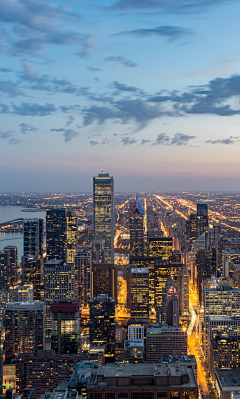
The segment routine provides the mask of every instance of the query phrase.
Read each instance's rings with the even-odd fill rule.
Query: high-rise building
[[[2,251],[0,253],[0,290],[7,290],[8,288],[8,257],[6,252]]]
[[[36,354],[38,350],[42,350],[44,348],[45,340],[45,310],[43,302],[37,302],[22,303],[18,302],[8,303],[6,308],[5,331],[5,351],[6,361],[16,356],[20,353],[32,353]]]
[[[10,286],[9,289],[9,302],[33,302],[34,300],[34,290],[33,283],[26,283],[23,285],[19,285]]]
[[[44,266],[44,301],[46,308],[46,336],[50,338],[52,331],[52,318],[50,310],[50,304],[56,301],[75,301],[75,269],[73,264],[65,264],[60,260],[51,260],[46,262]]]
[[[8,287],[13,284],[17,282],[17,275],[18,255],[18,249],[16,246],[12,246],[10,245],[5,247],[4,248],[3,252],[7,253],[8,273]]]
[[[132,268],[130,274],[130,304],[131,318],[136,319],[145,318],[149,318],[149,272],[148,268]]]
[[[240,336],[227,336],[229,337],[216,336],[210,343],[210,369],[212,373],[214,369],[229,368],[239,367],[240,363]]]
[[[62,302],[55,302],[50,305],[50,310],[52,314],[52,334],[51,341],[52,339],[51,349],[58,353],[68,353],[72,354],[74,353],[78,353],[79,343],[79,307],[77,302],[69,302],[66,301]]]
[[[100,173],[97,177],[93,177],[93,239],[105,239],[105,262],[110,263],[114,263],[114,178],[110,177],[108,173]]]
[[[90,343],[94,345],[99,346],[105,345],[106,351],[106,355],[112,355],[114,358],[115,338],[115,299],[107,296],[109,295],[99,295],[96,297],[91,298],[90,303]]]
[[[164,237],[160,232],[157,237],[154,233],[152,236],[150,232],[148,239],[149,243],[149,255],[150,257],[154,257],[161,258],[163,262],[164,261],[168,262],[168,263],[172,261],[173,247],[173,241],[172,237]]]
[[[197,215],[195,214],[190,214],[190,219],[189,217],[190,221],[190,250],[191,248],[192,243],[196,240],[197,236]]]
[[[133,256],[144,256],[144,228],[143,224],[144,220],[144,210],[143,208],[138,200],[137,195],[136,198],[135,203],[131,202],[130,211],[130,216],[129,221],[130,219],[130,258]]]
[[[24,219],[23,228],[23,255],[29,257],[34,257],[43,256],[43,242],[44,228],[44,224],[43,219],[38,219],[40,218],[32,219]]]
[[[215,288],[204,288],[203,292],[204,314],[204,335],[203,333],[204,352],[207,359],[208,347],[209,344],[208,339],[208,320],[209,316],[220,316],[224,317],[229,316],[240,316],[240,292],[237,288],[233,288],[228,285],[222,285]]]
[[[208,233],[208,208],[207,204],[197,204],[197,235],[198,237],[204,233]]]
[[[178,291],[173,280],[169,277],[166,284],[164,291],[163,289],[162,311],[162,319],[161,321],[173,327],[178,327],[179,325],[179,300]]]
[[[101,263],[99,264],[92,264],[92,276],[91,280],[92,282],[91,293],[91,297],[96,297],[101,294],[106,294],[110,297],[115,297],[115,305],[117,302],[117,268],[114,264],[106,263]]]
[[[207,335],[207,342],[210,343],[217,336],[227,337],[230,336],[238,336],[240,333],[240,318],[238,317],[222,316],[209,316],[208,318]],[[210,356],[210,345],[208,345],[208,352],[207,356],[209,365],[209,367],[211,366],[210,361],[211,361]]]
[[[78,234],[78,225],[77,218],[76,214],[72,211],[67,211],[67,254],[66,263],[71,264],[69,263],[74,263],[74,256],[75,256],[77,252]]]
[[[23,279],[23,283],[31,283],[33,284],[34,292],[34,300],[40,300],[41,298],[41,293],[43,289],[42,284],[42,277],[43,261],[41,257],[23,257],[22,259]]]
[[[64,208],[54,208],[47,210],[46,221],[46,241],[47,257],[47,261],[57,259],[66,261],[67,237],[67,210]]]
[[[187,335],[187,331],[183,332],[182,328],[177,328],[169,326],[165,326],[161,327],[153,327],[147,328],[146,341],[146,363],[157,363],[162,355],[187,355],[187,348],[188,350],[187,342],[188,340]]]
[[[223,253],[223,271],[222,276],[224,277],[228,277],[229,275],[229,252],[226,248]]]
[[[76,277],[76,290],[75,299],[80,303],[80,307],[83,308],[89,307],[89,303],[91,295],[91,290],[92,268],[92,251],[87,248],[82,248],[84,249],[79,250],[77,255],[75,257],[75,262],[74,260],[75,265]]]

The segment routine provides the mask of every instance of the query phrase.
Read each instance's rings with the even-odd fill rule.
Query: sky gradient
[[[0,0],[0,129],[1,167],[0,192],[90,192],[92,188],[92,176],[97,175],[103,169],[115,177],[115,191],[239,191],[240,165],[240,135],[239,131],[240,115],[240,56],[239,52],[240,32],[239,24],[240,4],[238,0],[86,0],[51,1],[33,0]]]

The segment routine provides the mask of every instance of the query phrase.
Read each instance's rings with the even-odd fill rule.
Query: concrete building
[[[16,356],[20,353],[29,353],[36,354],[38,350],[43,350],[45,343],[45,308],[43,302],[30,302],[24,303],[17,302],[13,303],[8,303],[6,308],[5,331],[5,353],[6,361]]]
[[[240,291],[228,285],[221,285],[220,287],[210,288],[206,288],[203,290],[204,310],[204,325],[203,336],[204,350],[205,356],[207,359],[208,345],[208,318],[211,316],[220,316],[224,317],[235,316],[240,316]]]
[[[125,340],[124,343],[124,361],[127,363],[134,363],[132,364],[144,363],[145,361],[144,341],[143,339],[131,339],[129,340]]]
[[[209,365],[210,363],[210,369],[213,375],[214,369],[240,367],[240,336],[231,336],[225,337],[217,336],[211,340],[209,352],[210,354]]]
[[[144,220],[144,210],[142,206],[138,200],[137,195],[136,198],[135,202],[130,201],[130,215],[129,219],[130,227],[130,259],[133,255],[133,257],[138,256],[144,256],[144,228],[143,224]]]
[[[5,247],[4,246],[3,252],[7,254],[8,282],[8,287],[11,285],[16,283],[17,281],[17,277],[18,257],[18,248],[15,246],[10,245]]]
[[[33,283],[26,283],[23,285],[19,285],[19,284],[12,286],[9,287],[9,302],[33,302],[34,300],[34,292]]]
[[[116,398],[147,399],[155,399],[159,398],[174,399],[184,399],[189,398],[193,399],[198,397],[198,387],[194,371],[191,366],[170,364],[139,364],[116,363],[104,366],[101,366],[97,369],[93,369],[87,389],[87,399],[103,399],[105,393],[105,398],[118,399]]]
[[[169,363],[183,365],[190,365],[193,367],[195,374],[196,380],[197,378],[197,363],[196,359],[194,355],[178,355],[174,356],[170,355],[163,355],[161,359],[161,362],[164,363]]]
[[[98,360],[98,356],[94,356],[78,354],[56,354],[55,351],[38,351],[36,355],[32,354],[19,354],[15,360],[16,366],[16,393],[22,395],[26,386],[35,389],[35,395],[39,398],[47,392],[52,392],[61,383],[65,380],[69,381],[73,373],[77,363],[81,361],[87,360],[89,361]]]
[[[132,324],[128,326],[128,340],[136,339],[140,339],[143,340],[144,338],[144,326],[140,324],[136,323],[137,324]]]
[[[64,264],[62,260],[51,260],[46,262],[44,268],[44,301],[46,308],[46,337],[50,337],[52,332],[52,316],[50,310],[50,304],[56,301],[75,301],[75,269],[73,264]]]
[[[82,248],[77,254],[74,259],[75,268],[76,276],[75,278],[76,282],[76,291],[75,298],[79,303],[81,308],[89,307],[90,298],[91,298],[92,274],[92,250],[86,248]]]
[[[52,315],[52,326],[51,347],[57,354],[64,353],[71,354],[78,353],[79,349],[79,310],[79,306],[77,302],[60,301],[50,304],[50,311]]]
[[[187,342],[188,344],[187,332],[185,332],[180,328],[167,326],[163,327],[149,328],[148,327],[146,337],[146,363],[155,363],[160,361],[162,355],[187,355]]]
[[[66,264],[70,264],[74,263],[74,258],[77,253],[78,239],[78,225],[77,218],[76,214],[72,211],[67,211],[66,233],[67,240],[66,255]]]
[[[230,369],[217,369],[214,371],[215,375],[215,384],[218,396],[219,399],[232,399],[232,394],[235,392],[239,392],[240,380],[240,368],[232,368]]]
[[[207,333],[208,331],[207,340],[209,344],[215,337],[219,335],[223,337],[233,336],[237,336],[240,335],[240,318],[238,317],[234,317],[214,316],[209,316],[208,318],[208,322]],[[209,359],[210,359],[209,355],[209,351],[207,357]]]

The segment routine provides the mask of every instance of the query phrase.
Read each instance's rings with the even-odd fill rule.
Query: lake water
[[[6,222],[12,220],[20,218],[26,218],[24,219],[33,218],[41,218],[45,220],[46,216],[46,211],[44,210],[36,212],[22,212],[23,207],[19,206],[4,205],[0,205],[0,223]],[[18,257],[20,262],[23,252],[23,237],[22,233],[16,232],[17,233],[10,232],[12,233],[5,233],[1,232],[0,235],[0,250],[3,250],[4,247],[8,245],[13,245],[18,247]]]

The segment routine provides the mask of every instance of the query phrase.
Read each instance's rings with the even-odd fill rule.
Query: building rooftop
[[[208,320],[211,321],[236,321],[237,323],[237,318],[234,316],[208,316]]]
[[[134,348],[139,347],[144,347],[144,340],[140,339],[133,339],[129,340],[125,340],[124,343],[124,347],[132,347]]]
[[[11,302],[7,304],[6,310],[43,310],[44,306],[44,303],[39,301],[34,301],[36,302]]]
[[[235,390],[240,390],[236,388],[240,386],[240,368],[230,368],[228,369],[215,369],[215,374],[217,378],[217,382],[218,382],[221,388],[230,388],[235,387]]]
[[[163,355],[162,358],[162,363],[197,363],[194,355]]]
[[[115,302],[115,298],[111,297],[108,297],[108,294],[99,294],[97,297],[93,297],[90,299],[90,303],[96,301],[106,301]]]
[[[144,273],[149,274],[149,269],[147,268],[132,268],[131,271],[131,273]]]
[[[215,292],[224,291],[238,291],[240,292],[238,288],[233,288],[229,285],[221,285],[219,286],[218,286],[214,288],[204,288],[204,291],[211,291]]]
[[[50,260],[45,263],[45,266],[59,266],[63,265],[64,261],[62,260],[57,260],[53,259],[51,260]]]
[[[176,332],[177,333],[184,333],[181,327],[174,327],[167,325],[165,325],[161,327],[153,327],[147,328],[147,334],[152,334]],[[186,335],[188,333],[186,332],[185,332]]]
[[[121,387],[134,385],[135,386],[147,386],[151,385],[160,386],[172,385],[177,386],[182,386],[184,385],[190,387],[197,388],[197,383],[193,368],[191,365],[167,364],[163,363],[159,364],[140,364],[118,363],[112,363],[104,366],[99,366],[98,370],[93,371],[92,375],[89,382],[88,388],[103,388],[121,385]]]

